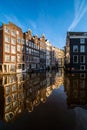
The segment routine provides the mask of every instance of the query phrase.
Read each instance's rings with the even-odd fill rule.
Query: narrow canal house
[[[87,32],[67,32],[66,42],[65,51],[65,69],[66,71],[77,72],[86,72],[87,70]]]
[[[7,73],[5,74],[13,72],[19,73],[17,72],[22,72],[22,71],[24,68],[24,63],[22,59],[23,55],[22,51],[23,47],[24,40],[23,37],[22,29],[17,26],[14,24],[10,22],[7,24],[2,24],[2,26],[0,28],[0,72],[3,73]]]
[[[38,70],[40,65],[39,66],[40,62],[39,49],[40,44],[39,46],[38,36],[37,35],[33,36],[32,37],[32,33],[31,30],[28,30],[28,31],[24,33],[24,38],[26,42],[26,44],[24,46],[25,49],[24,54],[24,58],[23,59],[26,65],[26,70],[30,70],[28,71],[34,70]]]

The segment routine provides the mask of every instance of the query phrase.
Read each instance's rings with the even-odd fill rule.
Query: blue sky
[[[62,49],[65,45],[65,40],[67,31],[87,31],[87,0],[3,0],[1,1],[0,2],[0,22],[5,23],[9,22],[9,21],[14,23],[21,27],[23,31],[28,31],[26,30],[31,29],[33,35],[38,34],[38,35],[40,38],[42,34],[45,34],[46,38],[47,39],[53,44],[51,45],[58,47]]]

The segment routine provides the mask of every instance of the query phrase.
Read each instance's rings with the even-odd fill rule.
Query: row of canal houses
[[[0,73],[4,74],[13,73],[17,73],[30,71],[39,70],[53,69],[54,68],[63,67],[64,65],[64,51],[58,48],[52,46],[52,44],[46,39],[44,35],[42,35],[39,39],[38,35],[32,36],[32,34],[31,30],[26,31],[28,32],[23,32],[21,28],[14,24],[10,22],[7,24],[2,24],[0,28]]]

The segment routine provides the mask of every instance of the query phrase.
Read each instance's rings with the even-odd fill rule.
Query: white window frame
[[[8,26],[4,26],[4,32],[10,34],[10,30]]]
[[[80,55],[80,63],[85,63],[85,55]],[[81,56],[83,56],[83,62],[81,62]]]
[[[12,54],[16,54],[16,46],[11,46],[11,52]]]
[[[73,55],[73,63],[78,63],[78,55]],[[77,56],[77,62],[74,62],[74,57]]]
[[[16,31],[15,30],[11,30],[11,34],[12,36],[16,36]]]
[[[73,45],[73,52],[77,52],[78,52],[78,45]],[[75,51],[75,46],[77,50],[77,51]]]
[[[81,38],[80,40],[80,44],[85,44],[85,38]]]
[[[85,70],[85,65],[80,65],[80,70]],[[84,69],[81,69],[82,66],[84,66]]]
[[[15,38],[11,38],[11,44],[16,45],[16,39]]]
[[[10,43],[10,36],[6,35],[4,37],[4,41]]]
[[[5,52],[10,53],[10,44],[5,44]]]
[[[5,55],[5,62],[10,62],[10,55]]]
[[[21,46],[19,45],[17,45],[17,51],[20,52],[21,52]]]
[[[11,62],[16,62],[16,56],[11,56]]]
[[[85,52],[85,46],[86,45],[80,45],[80,52]],[[84,48],[84,49],[82,48],[83,46]]]

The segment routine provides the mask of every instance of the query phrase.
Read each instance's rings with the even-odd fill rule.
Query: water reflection
[[[81,107],[87,109],[87,74],[83,73],[79,73],[81,74],[69,74],[65,75],[65,78],[64,83],[65,89],[67,96],[67,103],[69,108]]]
[[[60,72],[50,72],[40,73],[26,74],[8,75],[1,76],[0,79],[0,113],[0,119],[5,121],[8,122],[12,120],[18,115],[24,111],[25,109],[29,111],[27,112],[32,112],[34,108],[35,107],[41,103],[45,103],[47,99],[51,94],[53,90],[54,89],[59,87],[63,84],[64,78],[63,74],[61,70],[58,71]]]

